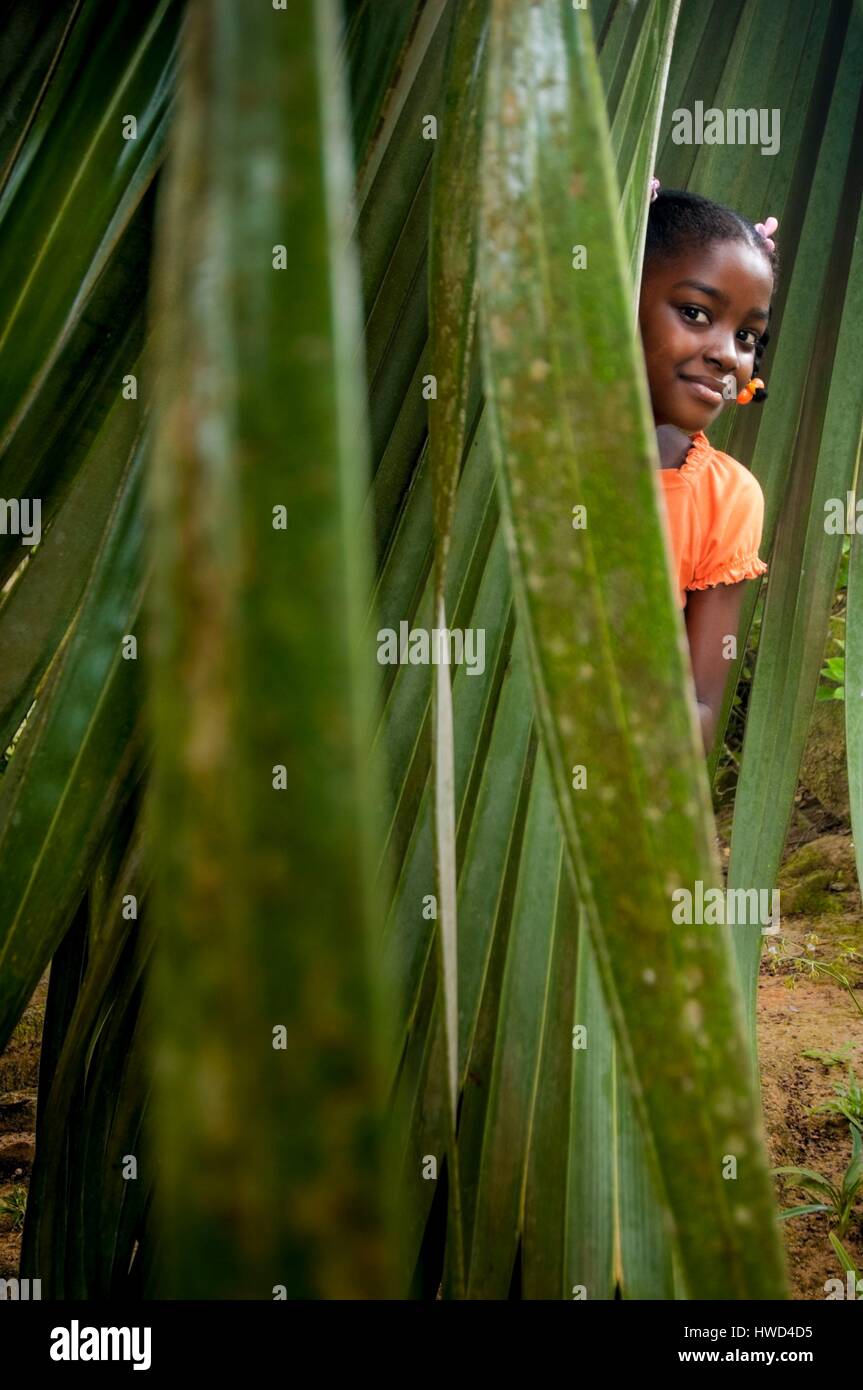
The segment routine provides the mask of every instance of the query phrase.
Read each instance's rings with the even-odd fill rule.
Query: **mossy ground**
[[[863,909],[857,879],[854,849],[848,826],[805,796],[806,816],[795,810],[778,879],[780,894],[780,934],[763,951],[758,993],[758,1039],[764,1122],[771,1166],[806,1166],[839,1184],[851,1156],[849,1124],[844,1118],[811,1113],[812,1108],[834,1098],[834,1086],[847,1077],[848,1063],[831,1065],[801,1054],[814,1050],[829,1053],[845,1050],[859,1081],[863,1076]],[[782,1222],[792,1298],[800,1300],[825,1299],[825,1281],[845,1276],[828,1238],[832,1225],[826,1214],[811,1214]],[[843,1245],[863,1272],[863,1193]],[[777,1186],[781,1210],[812,1200],[782,1179]],[[831,965],[845,975],[859,1002],[858,1010],[847,988],[818,968]],[[729,824],[719,817],[721,854],[727,863],[729,845],[721,833]]]

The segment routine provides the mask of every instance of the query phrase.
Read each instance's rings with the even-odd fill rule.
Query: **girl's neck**
[[[660,457],[661,468],[677,468],[681,467],[691,446],[692,440],[684,431],[671,424],[667,424],[657,427],[656,434]]]

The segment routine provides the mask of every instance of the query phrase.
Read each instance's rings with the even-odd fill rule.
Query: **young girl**
[[[690,192],[659,191],[655,179],[647,230],[639,317],[662,468],[661,477],[681,606],[684,612],[705,752],[712,748],[729,668],[723,649],[726,637],[737,633],[744,582],[768,570],[759,556],[765,501],[758,481],[742,464],[713,448],[704,433],[729,401],[764,400],[766,393],[757,373],[764,347],[778,258],[769,235],[777,223],[753,224],[730,209]]]

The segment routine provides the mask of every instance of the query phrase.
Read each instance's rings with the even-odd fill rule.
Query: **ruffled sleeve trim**
[[[698,431],[690,437],[691,443],[685,459],[679,470],[680,474],[691,476],[701,471],[710,463],[711,459],[716,453],[703,431]]]
[[[733,584],[741,581],[758,577],[768,572],[768,565],[758,557],[757,551],[739,559],[735,558],[719,565],[706,576],[698,580],[692,580],[686,585],[687,590],[701,590],[721,584]]]

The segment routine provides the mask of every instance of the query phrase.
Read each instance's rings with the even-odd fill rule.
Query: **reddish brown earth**
[[[760,1066],[766,1133],[773,1166],[793,1165],[810,1168],[839,1184],[852,1154],[848,1122],[843,1117],[809,1114],[812,1106],[833,1098],[833,1087],[847,1075],[847,1065],[829,1066],[800,1054],[811,1049],[836,1051],[851,1041],[850,1058],[859,1081],[863,1076],[863,1018],[855,1009],[847,992],[832,981],[795,978],[782,968],[774,976],[765,964],[759,982],[758,1013]],[[831,1227],[826,1214],[810,1214],[783,1222],[792,1297],[799,1299],[825,1298],[825,1280],[845,1277],[827,1235]],[[843,1244],[859,1270],[863,1272],[863,1193]],[[781,1208],[814,1200],[799,1190],[783,1184]],[[801,939],[812,924],[803,919],[788,927],[788,940]]]

